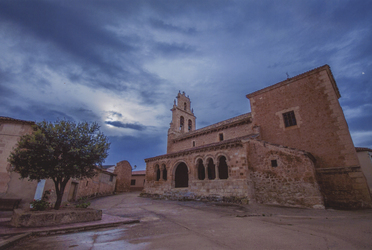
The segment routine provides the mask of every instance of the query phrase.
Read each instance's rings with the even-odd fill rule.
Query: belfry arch
[[[188,187],[188,179],[189,181],[188,173],[188,169],[187,165],[183,162],[182,162],[178,164],[175,171],[175,188],[179,188]]]

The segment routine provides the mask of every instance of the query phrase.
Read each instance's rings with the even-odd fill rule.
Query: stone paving
[[[372,210],[347,211],[288,208],[257,205],[258,204],[240,205],[191,201],[187,202],[159,200],[138,197],[138,193],[126,193],[114,196],[101,198],[92,201],[92,208],[102,209],[103,214],[116,217],[138,219],[140,223],[121,225],[114,227],[97,229],[75,233],[39,237],[24,238],[9,249],[98,249],[372,249]]]

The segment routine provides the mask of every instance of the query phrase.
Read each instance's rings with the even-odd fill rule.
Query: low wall
[[[93,221],[102,220],[102,210],[88,209],[90,208],[84,209],[85,208],[64,209],[62,208],[58,210],[36,211],[32,211],[19,209],[15,209],[12,216],[11,220],[10,225],[14,227],[38,227],[51,226],[55,225],[76,223]]]

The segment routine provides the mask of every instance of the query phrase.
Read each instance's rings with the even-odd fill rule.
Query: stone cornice
[[[333,87],[338,98],[342,97],[341,96],[339,92],[339,90],[337,86],[331,71],[329,65],[324,65],[322,66],[314,69],[301,74],[285,80],[273,85],[267,87],[262,89],[246,95],[246,97],[250,99],[251,98],[255,96],[272,90],[286,85],[292,83],[316,73],[326,70],[327,72]]]
[[[156,161],[163,159],[175,158],[178,157],[196,153],[203,152],[213,151],[228,148],[238,147],[242,147],[243,145],[243,140],[246,140],[252,138],[252,139],[257,137],[259,135],[255,134],[250,134],[252,135],[249,135],[224,141],[196,147],[189,149],[173,153],[158,156],[150,158],[145,159],[145,163],[149,162]]]

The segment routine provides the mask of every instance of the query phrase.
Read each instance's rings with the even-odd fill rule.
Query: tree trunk
[[[62,199],[66,185],[69,179],[69,178],[64,180],[63,181],[58,179],[57,180],[53,180],[55,184],[57,199],[55,203],[54,209],[57,210],[59,209],[62,201]]]

